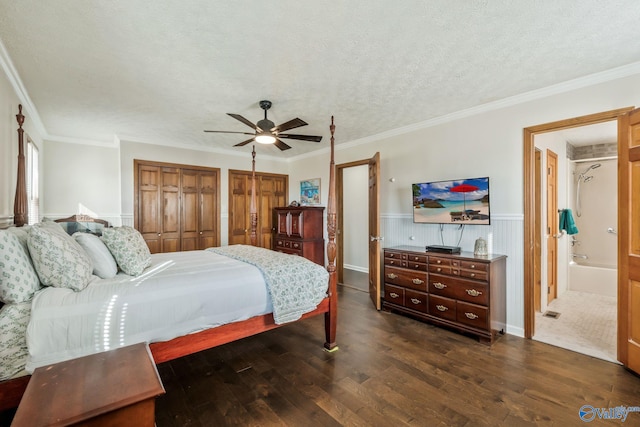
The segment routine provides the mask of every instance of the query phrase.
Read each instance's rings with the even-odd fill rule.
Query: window
[[[26,161],[26,179],[28,212],[28,224],[36,224],[39,220],[39,157],[37,146],[29,139],[27,140]]]

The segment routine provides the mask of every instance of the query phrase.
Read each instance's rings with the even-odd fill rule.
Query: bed
[[[256,247],[256,232],[257,216],[255,199],[251,201],[251,245],[238,245],[197,251],[152,255],[142,270],[136,265],[136,274],[118,263],[119,272],[112,277],[98,278],[93,273],[83,288],[47,286],[35,292],[29,302],[18,304],[7,303],[3,309],[14,308],[16,322],[28,322],[26,337],[29,352],[23,370],[10,379],[0,381],[0,411],[17,406],[30,378],[29,372],[41,366],[138,342],[148,342],[155,362],[160,363],[273,329],[290,322],[323,314],[325,325],[324,350],[336,351],[337,295],[336,258],[336,232],[334,140],[335,127],[331,117],[331,142],[329,192],[327,210],[327,270],[304,259]],[[25,119],[20,108],[18,118],[18,181],[14,206],[14,227],[11,234],[20,234],[27,217],[22,125]],[[53,224],[39,224],[31,228],[29,245],[45,228],[57,233]],[[34,266],[38,261],[38,251],[31,250]],[[217,289],[211,290],[212,277],[216,277]],[[123,232],[124,226],[103,230]],[[252,154],[252,169],[255,174],[255,149]],[[70,272],[74,280],[82,273]],[[223,306],[227,309],[225,315],[219,310]],[[91,329],[92,333],[82,334]]]

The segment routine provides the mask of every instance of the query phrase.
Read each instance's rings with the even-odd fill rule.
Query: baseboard
[[[345,264],[343,265],[344,269],[347,269],[356,271],[368,274],[369,272],[369,271],[368,267],[361,267],[353,265],[347,264]]]

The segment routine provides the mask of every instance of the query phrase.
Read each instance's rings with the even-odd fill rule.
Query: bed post
[[[256,157],[255,144],[252,150],[252,175],[251,188],[250,211],[250,242],[252,246],[257,246],[257,219],[256,196],[256,190],[255,167],[255,155]]]
[[[337,310],[337,276],[335,260],[336,256],[336,206],[335,183],[334,141],[334,134],[335,130],[334,119],[332,115],[330,129],[331,134],[330,145],[330,161],[329,188],[327,210],[327,232],[328,236],[327,251],[328,264],[327,269],[329,273],[329,310],[325,315],[325,331],[326,341],[324,346],[327,351],[334,351],[338,350],[336,342]]]
[[[18,154],[17,181],[14,205],[14,223],[17,227],[21,227],[27,223],[27,208],[28,210],[25,170],[24,139],[23,138],[24,131],[22,128],[25,118],[25,117],[22,113],[22,106],[20,103],[19,108],[19,113],[15,116],[19,125],[18,132]]]

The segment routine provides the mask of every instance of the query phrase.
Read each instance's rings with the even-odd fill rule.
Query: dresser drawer
[[[406,253],[398,251],[384,250],[384,255],[385,259],[391,259],[400,260],[405,259],[406,261]]]
[[[439,295],[460,300],[482,305],[488,305],[488,286],[487,284],[450,276],[442,276],[434,274],[429,274],[429,292]]]
[[[459,301],[457,303],[457,321],[472,327],[487,330],[488,328],[488,309],[489,308]]]
[[[428,265],[424,262],[420,262],[408,260],[407,261],[403,261],[403,267],[406,268],[413,270],[421,271],[425,271],[425,273],[428,269]]]
[[[442,297],[429,294],[429,298],[428,305],[429,314],[445,319],[453,321],[456,321],[456,301],[452,299]]]
[[[452,273],[461,277],[471,278],[471,279],[483,281],[488,281],[488,273],[485,271],[478,271],[462,269],[459,269]]]
[[[408,262],[413,262],[426,264],[427,262],[427,255],[415,254],[409,253],[406,258]]]
[[[412,309],[420,311],[426,313],[428,312],[428,294],[408,289],[405,289],[405,306]]]
[[[443,265],[433,264],[429,264],[428,266],[428,270],[430,273],[445,274],[451,274],[452,270],[452,267]]]
[[[384,286],[384,301],[404,306],[405,292],[405,288],[392,285],[386,284]]]
[[[384,281],[387,283],[408,287],[413,289],[425,292],[427,291],[427,273],[425,272],[415,271],[406,269],[391,267],[385,267]]]
[[[387,266],[391,266],[402,267],[406,266],[406,261],[404,261],[399,258],[387,257],[385,255],[384,261],[384,265]]]
[[[429,256],[428,258],[428,262],[431,267],[431,265],[446,266],[451,266],[452,260],[448,258],[442,258],[435,256]]]
[[[484,262],[464,261],[460,261],[460,268],[463,269],[487,272],[488,270],[489,265],[488,264]]]

